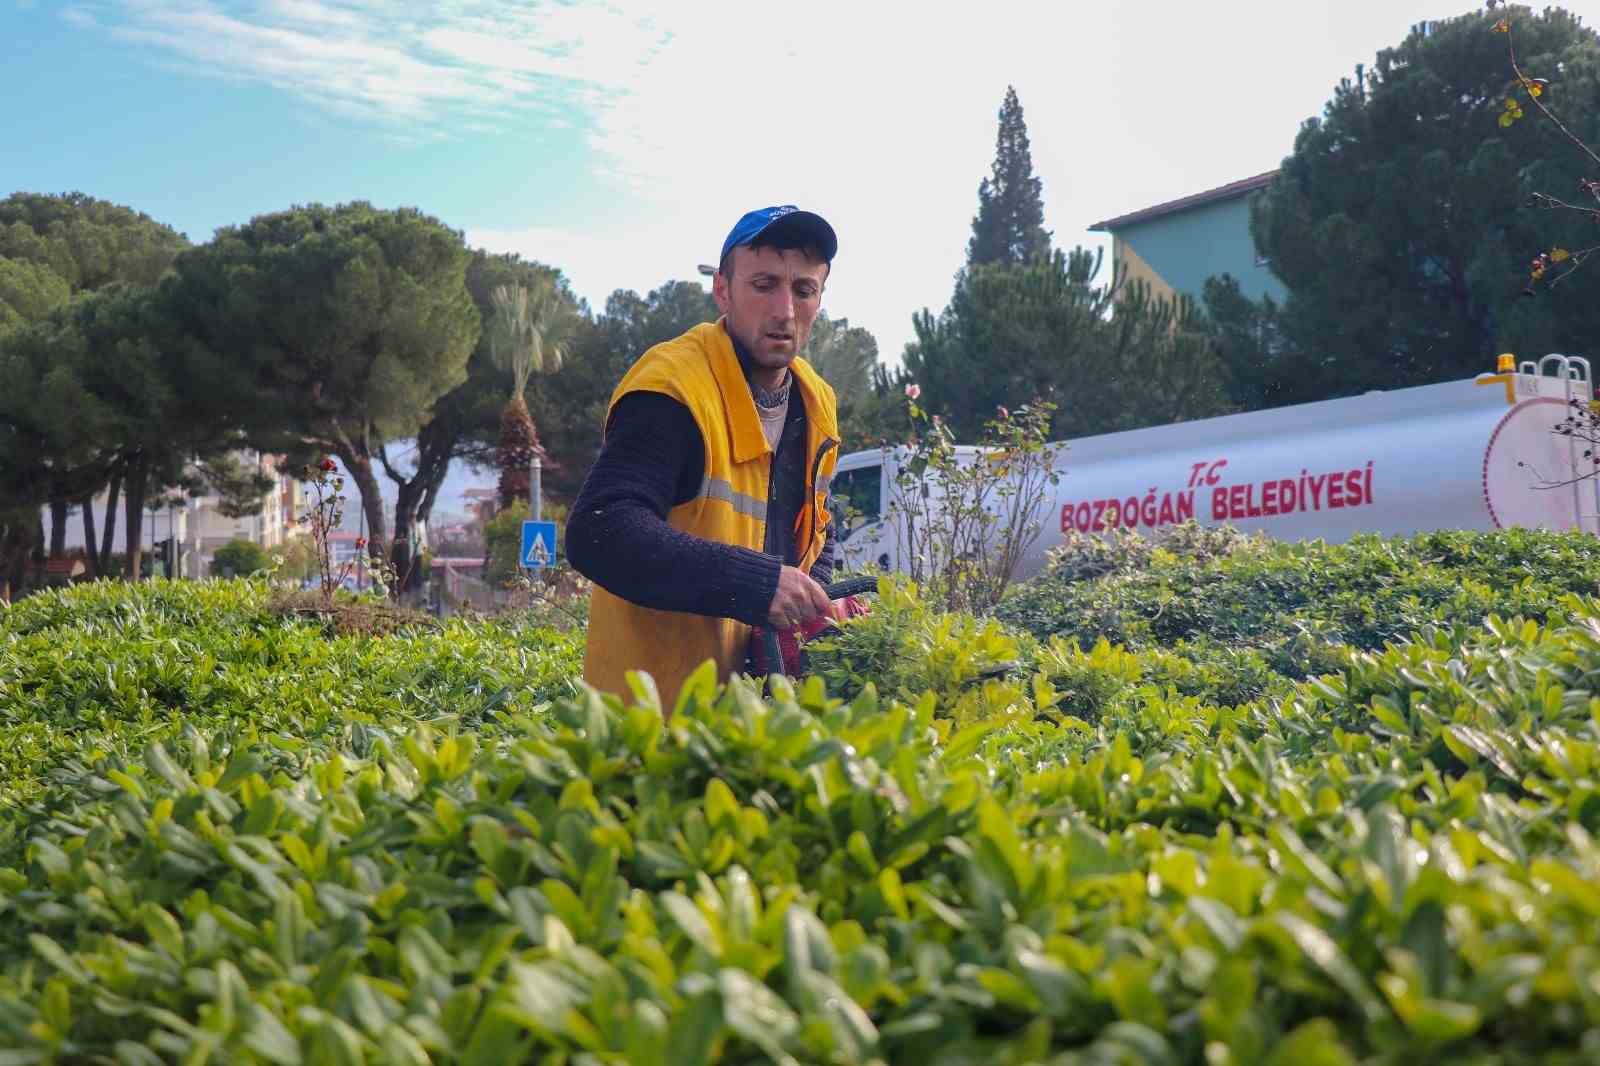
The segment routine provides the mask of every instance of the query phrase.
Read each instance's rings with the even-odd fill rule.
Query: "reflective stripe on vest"
[[[736,513],[750,517],[764,523],[767,516],[767,505],[765,501],[735,490],[729,482],[723,479],[706,476],[702,481],[698,498],[717,500],[730,504]]]

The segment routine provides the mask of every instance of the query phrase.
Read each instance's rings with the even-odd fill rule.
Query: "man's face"
[[[775,370],[787,367],[803,349],[820,308],[821,296],[829,268],[825,262],[810,259],[800,250],[753,249],[741,246],[731,251],[729,278],[720,272],[713,276],[713,295],[718,308],[726,317],[727,330],[742,343],[757,367]]]

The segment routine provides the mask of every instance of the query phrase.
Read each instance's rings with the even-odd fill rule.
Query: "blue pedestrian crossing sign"
[[[525,520],[522,525],[520,557],[522,567],[532,569],[553,567],[556,563],[556,522]]]

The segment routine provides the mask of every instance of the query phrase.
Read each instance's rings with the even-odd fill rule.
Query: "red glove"
[[[779,652],[782,658],[781,672],[791,677],[800,677],[806,670],[802,645],[834,625],[835,619],[861,617],[869,612],[866,603],[858,597],[853,596],[834,602],[834,617],[821,616],[799,626],[776,630]],[[747,649],[746,673],[753,677],[763,677],[778,671],[778,667],[770,663],[767,638],[768,626],[757,626],[752,629]]]

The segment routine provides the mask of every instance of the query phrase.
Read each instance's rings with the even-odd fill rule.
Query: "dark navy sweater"
[[[798,389],[793,391],[784,428],[774,456],[765,552],[708,540],[673,529],[665,521],[669,510],[698,496],[704,472],[704,449],[699,428],[688,408],[668,396],[647,392],[628,393],[617,404],[608,423],[601,453],[587,476],[569,517],[565,541],[568,559],[577,571],[621,598],[647,608],[729,618],[754,625],[765,623],[782,564],[798,564],[791,530],[807,489],[806,416]],[[810,572],[814,579],[826,585],[833,571],[834,543],[829,537]]]

